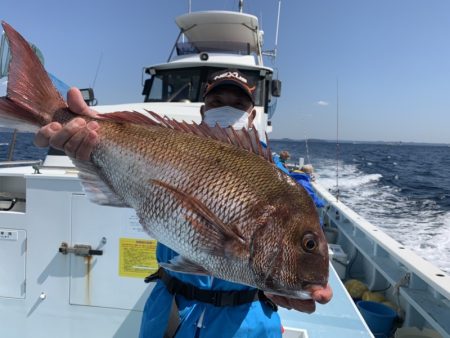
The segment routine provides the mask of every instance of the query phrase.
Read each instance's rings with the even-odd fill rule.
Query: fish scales
[[[268,159],[267,154],[246,145],[258,144],[257,135],[251,132],[229,133],[225,129],[183,124],[153,116],[158,122],[153,122],[134,112],[115,112],[98,118],[100,139],[91,156],[91,160],[86,162],[73,160],[80,172],[79,177],[87,194],[94,203],[134,208],[144,229],[152,236],[182,255],[162,266],[173,271],[208,274],[228,280],[256,287],[268,292],[300,298],[305,296],[304,290],[307,285],[325,286],[328,279],[328,250],[315,207],[307,192],[291,178],[280,171]],[[53,86],[44,69],[27,43],[12,27],[3,23],[12,54],[7,97],[0,98],[0,115],[38,127],[53,121],[65,123],[75,117]],[[222,136],[229,135],[230,140]]]
[[[207,139],[199,139],[194,136],[178,133],[168,129],[156,128],[151,129],[157,136],[145,137],[151,133],[150,129],[133,126],[125,126],[127,130],[119,131],[111,124],[101,135],[101,142],[93,154],[93,160],[102,170],[102,174],[113,186],[115,190],[124,190],[127,186],[126,201],[137,210],[143,224],[149,232],[160,240],[184,255],[194,256],[194,260],[207,264],[203,259],[210,257],[204,255],[200,245],[194,246],[189,241],[213,247],[218,243],[211,242],[195,233],[184,215],[186,211],[178,200],[167,191],[151,184],[150,180],[162,180],[198,199],[225,223],[231,223],[240,220],[240,232],[247,241],[256,233],[249,216],[255,213],[255,207],[277,196],[286,196],[287,192],[285,184],[287,177],[279,174],[273,166],[268,166],[266,161],[248,152]],[[118,170],[117,160],[123,153],[130,154],[133,147],[139,150],[132,159],[128,154],[126,167],[120,167],[123,171]],[[147,194],[143,195],[139,187],[145,179],[149,183]],[[217,266],[231,266],[221,261],[216,261]],[[155,206],[152,210],[145,209],[144,205]],[[219,277],[230,277],[228,267],[225,275]],[[234,271],[238,276],[242,276],[242,271]],[[297,187],[291,181],[288,187]],[[152,142],[142,142],[146,139],[152,139]],[[126,139],[117,135],[127,135]],[[262,175],[254,175],[255,170]],[[192,247],[199,249],[193,251]],[[230,265],[235,266],[235,261]]]

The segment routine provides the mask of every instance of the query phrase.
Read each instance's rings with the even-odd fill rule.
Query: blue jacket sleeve
[[[280,170],[289,175],[290,175],[289,171],[283,164],[280,159],[279,155],[275,154],[274,154],[272,158],[273,158],[274,163]]]
[[[313,200],[317,208],[325,207],[324,206],[325,204],[323,200],[317,196],[313,188],[312,187],[310,182],[310,178],[308,174],[297,172],[291,172],[289,175],[300,184],[302,185],[309,194]]]
[[[276,153],[273,157],[274,164],[282,171],[292,177],[297,183],[302,185],[311,197],[318,208],[322,207],[325,205],[324,201],[317,196],[315,192],[310,183],[310,178],[307,174],[299,172],[290,172],[283,164]]]

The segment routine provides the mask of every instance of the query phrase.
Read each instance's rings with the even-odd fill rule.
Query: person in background
[[[280,152],[279,157],[281,162],[285,165],[286,165],[287,160],[291,159],[290,158],[290,155],[288,151],[284,150]]]
[[[157,282],[145,306],[141,324],[140,338],[151,337],[207,337],[211,336],[232,337],[282,337],[282,328],[275,304],[291,309],[309,313],[315,312],[315,303],[328,303],[333,295],[330,286],[311,289],[313,300],[298,300],[276,295],[269,295],[250,287],[212,277],[180,273],[159,269],[157,273],[148,277],[147,281]],[[218,124],[223,127],[231,126],[236,129],[250,128],[255,117],[253,87],[250,79],[236,70],[227,69],[214,74],[210,77],[204,92],[204,104],[200,110],[202,122],[212,126]],[[87,123],[81,118],[75,118],[64,126],[53,122],[41,128],[35,139],[35,144],[39,146],[51,146],[65,151],[67,155],[87,161],[97,141],[99,124],[93,121]],[[97,114],[85,104],[78,90],[72,88],[68,94],[68,105],[74,113],[93,117]],[[168,262],[179,254],[158,242],[157,251],[158,262]]]
[[[312,189],[311,181],[314,181],[315,179],[313,172],[313,166],[310,164],[305,164],[298,170],[293,170],[288,174],[306,189],[305,190],[309,193],[313,200],[317,208],[325,207],[325,202],[319,197],[315,193],[313,187]]]
[[[312,165],[305,165],[299,170],[294,170],[290,171],[285,164],[286,160],[290,158],[290,154],[286,151],[281,151],[279,155],[274,153],[273,158],[274,164],[282,171],[291,177],[306,190],[313,200],[317,208],[324,207],[325,203],[315,192],[311,184],[314,177],[312,174]]]

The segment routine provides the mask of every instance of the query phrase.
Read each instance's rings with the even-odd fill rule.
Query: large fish
[[[103,115],[97,120],[100,124],[99,140],[88,162],[74,161],[79,170],[79,177],[87,194],[92,201],[99,204],[134,208],[142,225],[151,236],[181,254],[163,267],[175,271],[212,275],[227,280],[252,286],[268,292],[296,298],[309,298],[305,288],[311,285],[326,285],[328,278],[328,249],[313,202],[304,189],[288,176],[279,171],[271,161],[270,151],[260,148],[256,132],[234,132],[230,129],[210,128],[204,125],[188,124],[161,118],[154,114],[152,119],[135,112],[118,112]],[[39,127],[53,121],[64,123],[75,117],[52,84],[43,67],[25,40],[8,24],[2,23],[8,39],[12,57],[9,72],[7,96],[0,98],[0,116],[24,122]]]

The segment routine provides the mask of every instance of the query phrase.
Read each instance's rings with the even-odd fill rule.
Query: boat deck
[[[93,243],[99,238],[106,235],[112,244],[118,239],[113,232],[117,231],[117,237],[121,237],[120,226],[110,227],[118,219],[126,223],[127,218],[122,220],[121,215],[124,211],[120,209],[115,210],[107,209],[110,217],[104,217],[104,209],[87,202],[84,197],[72,194],[81,189],[75,173],[66,168],[41,168],[41,175],[31,175],[35,170],[30,167],[5,168],[0,170],[2,176],[9,179],[4,181],[5,187],[10,187],[5,181],[10,181],[23,188],[25,193],[25,178],[27,178],[28,203],[27,208],[23,207],[18,216],[33,215],[43,210],[40,202],[43,193],[51,194],[44,203],[56,204],[64,199],[66,195],[70,197],[72,208],[76,208],[78,199],[85,201],[84,208],[89,208],[83,214],[96,218],[99,223],[94,227],[98,233],[86,238],[72,238],[73,242],[86,243]],[[333,267],[331,264],[329,281],[334,293],[332,300],[326,305],[318,305],[315,313],[311,315],[292,310],[280,308],[279,312],[286,331],[283,337],[288,338],[322,338],[373,337]],[[90,279],[91,297],[90,302],[85,304],[82,291],[80,304],[89,306],[82,307],[97,321],[101,316],[102,309],[91,305],[100,305],[107,307],[114,307],[110,304],[106,306],[99,293],[93,291],[98,284],[104,290],[104,277],[110,284],[114,281],[121,284],[122,279],[115,275],[105,277],[101,269],[103,265],[107,271],[115,271],[116,260],[108,260],[106,255],[96,262],[96,268],[89,273]],[[136,310],[136,319],[140,317],[138,313],[142,304],[135,301],[140,298],[145,286],[140,282],[135,286],[136,294],[134,299],[129,293],[130,300],[125,305],[122,301],[114,305],[118,308],[132,308]],[[70,220],[66,226],[72,230],[72,235],[90,233],[83,226],[91,223],[83,221],[79,224]],[[55,255],[54,250],[67,236],[63,235],[57,238],[45,238],[45,242],[53,242],[44,250],[48,250],[49,259]],[[77,306],[69,305],[66,299],[59,307],[53,306],[51,311],[77,311]],[[48,218],[44,224],[34,225],[35,229],[46,226],[50,229],[63,229],[56,216],[55,224],[51,225]],[[37,242],[42,244],[44,240],[36,235],[29,238],[30,244]],[[39,293],[41,289],[32,290],[32,283],[28,283],[27,293]],[[84,290],[86,280],[80,279],[80,289]],[[45,264],[41,250],[38,258]],[[67,213],[63,207],[61,211],[62,218]],[[76,187],[71,187],[69,182],[76,182]],[[40,275],[40,271],[37,267],[35,274]],[[32,274],[29,270],[27,278],[31,278]],[[126,279],[127,283],[138,282]],[[115,248],[109,247],[109,254]],[[35,257],[30,253],[29,260]],[[36,267],[36,263],[29,266]],[[40,218],[33,216],[35,220]],[[73,282],[70,288],[74,287]]]
[[[374,337],[362,318],[353,301],[346,291],[345,287],[339,278],[332,265],[330,265],[330,271],[329,282],[333,290],[333,298],[328,304],[324,305],[318,304],[316,310],[313,315],[306,314],[291,310],[280,308],[279,312],[282,320],[283,325],[290,335],[288,337],[307,338],[339,338]],[[305,330],[307,335],[300,332],[294,336],[295,329]],[[290,329],[294,329],[291,335]]]

